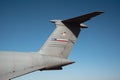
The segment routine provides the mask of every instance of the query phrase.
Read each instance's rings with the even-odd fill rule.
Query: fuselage
[[[50,70],[57,69],[61,69],[61,65],[62,66],[73,63],[74,62],[69,61],[69,60],[57,57],[50,56],[46,55],[43,55],[37,52],[0,52],[0,80],[6,80],[20,76],[24,74],[32,72],[38,70]]]
[[[0,80],[4,80],[4,78],[8,78],[8,79],[13,77],[18,76],[22,74],[24,74],[32,71],[38,68],[42,68],[43,67],[43,63],[42,56],[39,54],[28,52],[29,53],[21,52],[0,52]]]

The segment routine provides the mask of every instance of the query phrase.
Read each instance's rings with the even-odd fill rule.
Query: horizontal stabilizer
[[[66,23],[79,23],[79,24],[87,21],[88,20],[92,19],[91,18],[101,14],[102,13],[104,12],[93,12],[91,13],[80,16],[69,19],[64,20],[61,22]]]

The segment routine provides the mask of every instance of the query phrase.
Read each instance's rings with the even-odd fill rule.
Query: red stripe
[[[55,40],[58,41],[63,42],[67,42],[69,41],[63,40]]]

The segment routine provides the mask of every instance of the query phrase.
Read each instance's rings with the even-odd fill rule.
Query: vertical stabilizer
[[[90,19],[91,18],[96,16],[102,13],[103,12],[92,12],[94,13],[85,14],[87,15],[80,16],[73,18],[65,20],[52,20],[50,21],[54,23],[56,27],[55,29],[48,39],[42,47],[40,51],[41,54],[51,56],[59,57],[63,58],[67,58],[70,52],[72,47],[76,40],[81,30],[81,28],[87,28],[86,26],[82,24],[84,22]]]
[[[58,57],[67,58],[72,46],[74,43],[77,37],[70,31],[72,30],[70,30],[59,20],[51,20],[51,22],[54,22],[56,26],[56,28],[45,43],[41,49],[40,52],[45,55],[53,56]],[[79,28],[77,33],[79,34],[80,30],[80,28]]]

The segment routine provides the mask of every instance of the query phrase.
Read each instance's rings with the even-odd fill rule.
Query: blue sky
[[[105,13],[96,17],[85,23],[89,28],[85,30],[82,30],[80,35],[70,54],[69,59],[74,61],[77,62],[73,64],[65,67],[62,71],[47,71],[39,72],[41,71],[34,72],[18,78],[12,80],[67,80],[120,80],[120,9],[119,11],[120,5],[119,6],[120,1],[118,0],[65,0],[32,0],[0,0],[0,50],[3,51],[12,51],[29,52],[38,51],[45,41],[50,34],[54,29],[55,28],[53,24],[49,22],[49,20],[54,19],[64,19],[85,14],[90,12],[97,11],[104,11]]]

